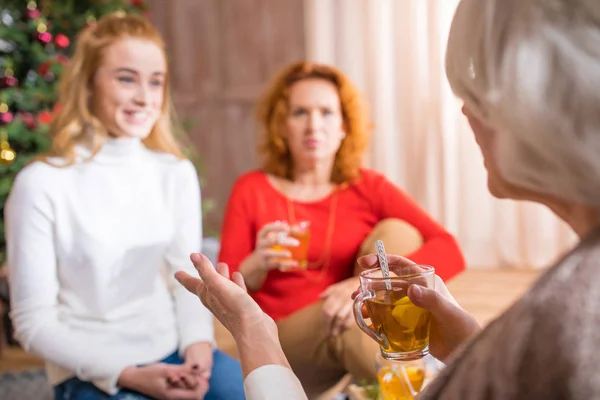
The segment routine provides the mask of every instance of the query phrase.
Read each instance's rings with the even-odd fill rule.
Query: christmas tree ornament
[[[39,33],[43,33],[47,32],[47,25],[44,23],[40,22],[37,26],[36,29]]]
[[[26,80],[27,82],[31,84],[33,84],[37,78],[38,76],[38,75],[35,71],[31,70],[27,73]]]
[[[0,39],[0,52],[8,53],[13,51],[16,47],[16,45],[12,43],[5,40]],[[1,57],[0,59],[0,64],[1,62]]]
[[[43,76],[47,74],[49,72],[51,64],[50,60],[46,60],[39,66],[37,71],[39,75]]]
[[[54,40],[57,47],[62,48],[66,48],[69,46],[70,42],[69,38],[63,34],[58,34],[55,36],[55,40]]]
[[[13,114],[9,111],[5,112],[0,112],[0,125],[4,125],[10,123],[13,119]]]
[[[0,113],[4,113],[8,112],[8,105],[5,103],[0,103]]]
[[[37,122],[34,116],[30,113],[26,112],[21,112],[20,115],[26,127],[30,130],[34,130],[37,126]]]
[[[27,10],[26,15],[26,17],[30,20],[34,20],[40,18],[41,13],[40,12],[39,10],[35,9],[31,10]]]
[[[37,9],[37,3],[34,1],[29,1],[27,5],[27,9],[29,10],[33,10]]]
[[[44,111],[38,114],[38,122],[42,123],[43,124],[50,124],[52,120],[52,114],[48,111]]]
[[[6,10],[2,10],[1,12],[0,10],[0,20],[3,24],[7,26],[11,26],[13,24],[14,20],[14,19],[10,13]]]
[[[50,43],[52,39],[52,35],[48,32],[43,32],[45,33],[38,33],[37,37],[39,41],[45,44],[46,44]]]
[[[10,77],[6,77],[0,78],[0,88],[11,87],[13,87],[17,85],[18,84],[18,80],[14,77],[12,76],[8,76]]]
[[[8,140],[8,135],[6,130],[2,129],[0,132],[0,164],[8,165],[12,163],[16,157],[16,152],[12,149]]]

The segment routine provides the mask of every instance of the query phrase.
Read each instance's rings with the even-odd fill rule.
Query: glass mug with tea
[[[431,322],[430,312],[413,304],[407,295],[408,288],[414,284],[433,289],[435,284],[435,272],[433,267],[424,265],[399,265],[389,264],[390,278],[384,278],[381,269],[377,268],[364,271],[359,275],[361,293],[354,298],[354,313],[357,324],[366,334],[379,343],[382,356],[386,359],[403,361],[419,359],[429,354],[429,334]],[[371,324],[367,324],[363,316],[363,308],[365,304]]]
[[[290,225],[289,231],[284,231],[277,233],[275,244],[271,246],[271,249],[276,250],[288,250],[291,254],[289,259],[294,260],[298,263],[298,268],[307,268],[308,264],[308,252],[310,241],[310,221],[302,221],[295,224]],[[288,236],[297,240],[299,244],[294,246],[285,244]],[[287,271],[294,268],[285,268],[281,271]],[[287,260],[286,258],[281,261]]]
[[[427,373],[427,364],[425,358],[409,361],[393,361],[384,359],[380,353],[376,353],[376,360],[377,379],[380,390],[379,400],[414,400],[423,388]]]

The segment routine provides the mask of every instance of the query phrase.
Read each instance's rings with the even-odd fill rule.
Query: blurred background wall
[[[205,216],[205,226],[212,231],[219,231],[225,206],[233,181],[242,173],[257,167],[258,133],[254,118],[254,109],[258,97],[272,75],[287,64],[305,57],[304,10],[303,0],[150,0],[151,18],[166,39],[172,68],[174,101],[180,119],[190,119],[193,123],[189,135],[199,153],[204,167],[200,174],[204,177],[203,196],[214,201],[214,209]]]

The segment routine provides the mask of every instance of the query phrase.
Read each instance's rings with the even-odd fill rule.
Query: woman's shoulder
[[[52,193],[54,193],[62,187],[65,181],[64,176],[66,172],[67,168],[63,168],[41,161],[34,161],[21,169],[16,175],[12,183],[10,191],[10,197],[19,199],[28,198],[53,198]]]
[[[350,186],[364,189],[369,190],[381,187],[383,185],[392,184],[384,174],[380,172],[373,169],[365,168],[361,168],[356,178],[350,182]]]
[[[264,171],[256,169],[246,172],[242,174],[235,180],[234,184],[234,188],[241,190],[254,190],[257,186],[262,185],[267,181],[267,175]]]
[[[144,147],[144,150],[148,158],[159,164],[176,168],[189,163],[192,163],[190,159],[177,156],[176,155],[166,151],[151,149],[147,147]]]
[[[22,185],[43,186],[49,184],[56,183],[56,181],[62,173],[68,169],[63,166],[64,163],[66,165],[63,159],[57,158],[52,158],[47,161],[36,160],[26,165],[16,174],[15,181]]]
[[[146,156],[146,160],[145,162],[153,164],[157,169],[159,173],[163,173],[170,177],[176,176],[193,177],[197,177],[198,172],[194,163],[191,159],[184,157],[180,157],[168,152],[145,148]]]

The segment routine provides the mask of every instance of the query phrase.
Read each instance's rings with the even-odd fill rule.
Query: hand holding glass
[[[384,278],[379,267],[364,271],[359,276],[361,288],[361,293],[354,298],[354,313],[357,324],[366,334],[379,343],[382,356],[389,360],[412,360],[422,358],[429,353],[429,333],[431,322],[430,312],[413,304],[407,295],[408,288],[412,285],[418,285],[433,289],[435,284],[435,275],[433,267],[424,265],[399,265],[389,264],[390,278]],[[362,311],[365,304],[371,321],[370,326],[365,322]]]
[[[298,223],[291,225],[288,232],[279,232],[276,238],[276,242],[271,248],[274,250],[288,250],[291,254],[290,259],[297,262],[299,268],[306,268],[308,264],[307,257],[308,259],[308,250],[310,242],[310,221],[302,221]],[[294,246],[284,244],[288,236],[298,240],[299,244]],[[282,270],[287,272],[288,269]]]

